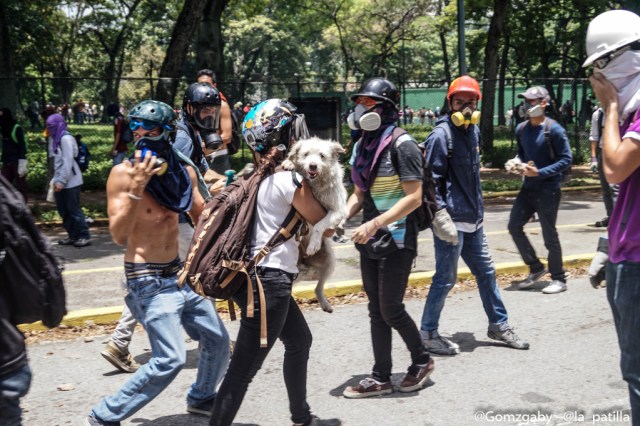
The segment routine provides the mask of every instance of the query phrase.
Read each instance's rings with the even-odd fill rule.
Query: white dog
[[[315,292],[322,309],[331,313],[333,309],[324,295],[323,289],[326,281],[331,275],[335,267],[335,258],[331,245],[330,239],[322,236],[327,229],[334,229],[346,219],[347,215],[346,203],[347,199],[347,193],[343,183],[344,171],[342,166],[339,162],[339,155],[345,152],[341,145],[335,141],[312,138],[300,140],[295,143],[289,152],[288,157],[283,163],[283,167],[288,170],[294,170],[307,180],[315,197],[327,211],[326,216],[310,229],[303,237],[300,245],[301,253],[299,264],[300,277],[310,272],[309,269],[314,269],[318,276],[318,281]]]

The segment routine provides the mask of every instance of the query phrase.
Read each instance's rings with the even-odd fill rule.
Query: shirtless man
[[[136,151],[133,161],[126,161],[112,169],[107,182],[108,211],[112,238],[118,245],[125,245],[125,269],[128,291],[125,301],[136,319],[143,324],[150,340],[152,356],[149,362],[140,367],[116,394],[105,398],[94,407],[86,420],[87,425],[117,425],[143,407],[168,386],[177,375],[187,359],[182,326],[191,338],[200,342],[200,356],[196,382],[190,387],[187,397],[187,411],[197,414],[210,415],[215,397],[215,391],[227,368],[229,357],[229,337],[212,303],[193,292],[188,286],[178,287],[177,272],[181,266],[178,256],[178,213],[189,212],[196,222],[204,203],[195,186],[195,173],[182,166],[172,148],[169,136],[175,125],[175,115],[171,107],[161,102],[146,100],[134,107],[129,115],[136,144]],[[158,159],[164,160],[162,167],[158,167]]]

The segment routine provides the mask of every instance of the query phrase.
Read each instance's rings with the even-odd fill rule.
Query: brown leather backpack
[[[229,301],[230,319],[235,320],[235,310],[231,298],[243,285],[247,285],[247,317],[254,317],[254,289],[248,272],[256,268],[261,260],[275,247],[291,238],[297,231],[303,220],[297,211],[293,208],[277,232],[255,257],[251,258],[249,245],[255,214],[258,188],[266,176],[255,173],[247,177],[241,177],[234,181],[207,203],[196,227],[184,267],[179,276],[180,286],[185,282],[197,293],[203,296]],[[261,315],[261,347],[266,347],[266,313],[264,292],[259,277],[256,273]]]

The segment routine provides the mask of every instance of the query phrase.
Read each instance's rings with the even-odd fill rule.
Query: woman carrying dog
[[[311,414],[306,398],[307,367],[312,338],[310,330],[302,313],[291,293],[293,280],[298,271],[298,243],[294,237],[274,248],[259,264],[255,271],[250,271],[254,292],[254,300],[259,300],[255,272],[259,275],[264,291],[266,302],[267,334],[267,348],[260,348],[260,314],[250,319],[247,315],[247,302],[246,285],[232,297],[241,308],[242,318],[234,350],[228,370],[215,399],[210,425],[231,425],[239,409],[248,387],[277,339],[282,341],[285,348],[283,373],[289,399],[291,418],[295,425],[341,425],[338,419],[321,420]],[[289,103],[278,99],[271,99],[259,103],[248,112],[243,122],[242,133],[247,144],[253,152],[258,173],[265,176],[259,187],[250,246],[252,257],[267,243],[283,222],[293,206],[308,223],[315,224],[325,216],[326,212],[313,195],[308,185],[299,174],[288,171],[274,171],[284,159],[289,148],[298,138],[297,129],[304,133],[304,118],[294,113],[296,108]]]
[[[403,299],[413,261],[417,253],[418,226],[408,215],[422,203],[422,156],[414,138],[394,126],[399,116],[397,105],[400,95],[394,84],[383,78],[373,78],[364,83],[359,92],[351,97],[357,106],[348,118],[349,127],[363,129],[363,134],[358,144],[355,161],[351,170],[354,190],[347,204],[349,218],[363,210],[363,223],[353,231],[351,238],[360,252],[361,271],[364,288],[369,300],[368,306],[374,357],[372,376],[344,389],[343,395],[348,398],[361,398],[392,393],[394,389],[391,379],[392,367],[392,329],[397,330],[410,352],[411,364],[406,375],[397,388],[402,392],[410,392],[423,388],[434,368],[434,363],[425,349],[417,326],[405,309]]]

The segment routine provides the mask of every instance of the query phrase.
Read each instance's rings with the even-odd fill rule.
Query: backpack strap
[[[544,136],[545,142],[547,145],[549,149],[552,161],[554,161],[556,157],[555,151],[551,142],[550,132],[550,128],[555,122],[556,121],[550,118],[546,118],[546,121],[544,127]]]
[[[248,268],[253,267],[255,272],[259,296],[261,321],[260,322],[260,346],[266,348],[267,344],[266,300],[264,294],[263,286],[257,271],[258,264],[276,247],[282,244],[295,235],[304,221],[304,220],[293,206],[278,230],[271,238],[260,250],[249,263]],[[247,314],[249,317],[249,306],[253,311],[253,290],[251,280],[248,279],[249,288],[247,292],[248,296],[247,305]]]
[[[17,145],[19,142],[17,138],[17,131],[20,127],[21,126],[17,123],[15,123],[13,128],[11,132],[11,138]]]

